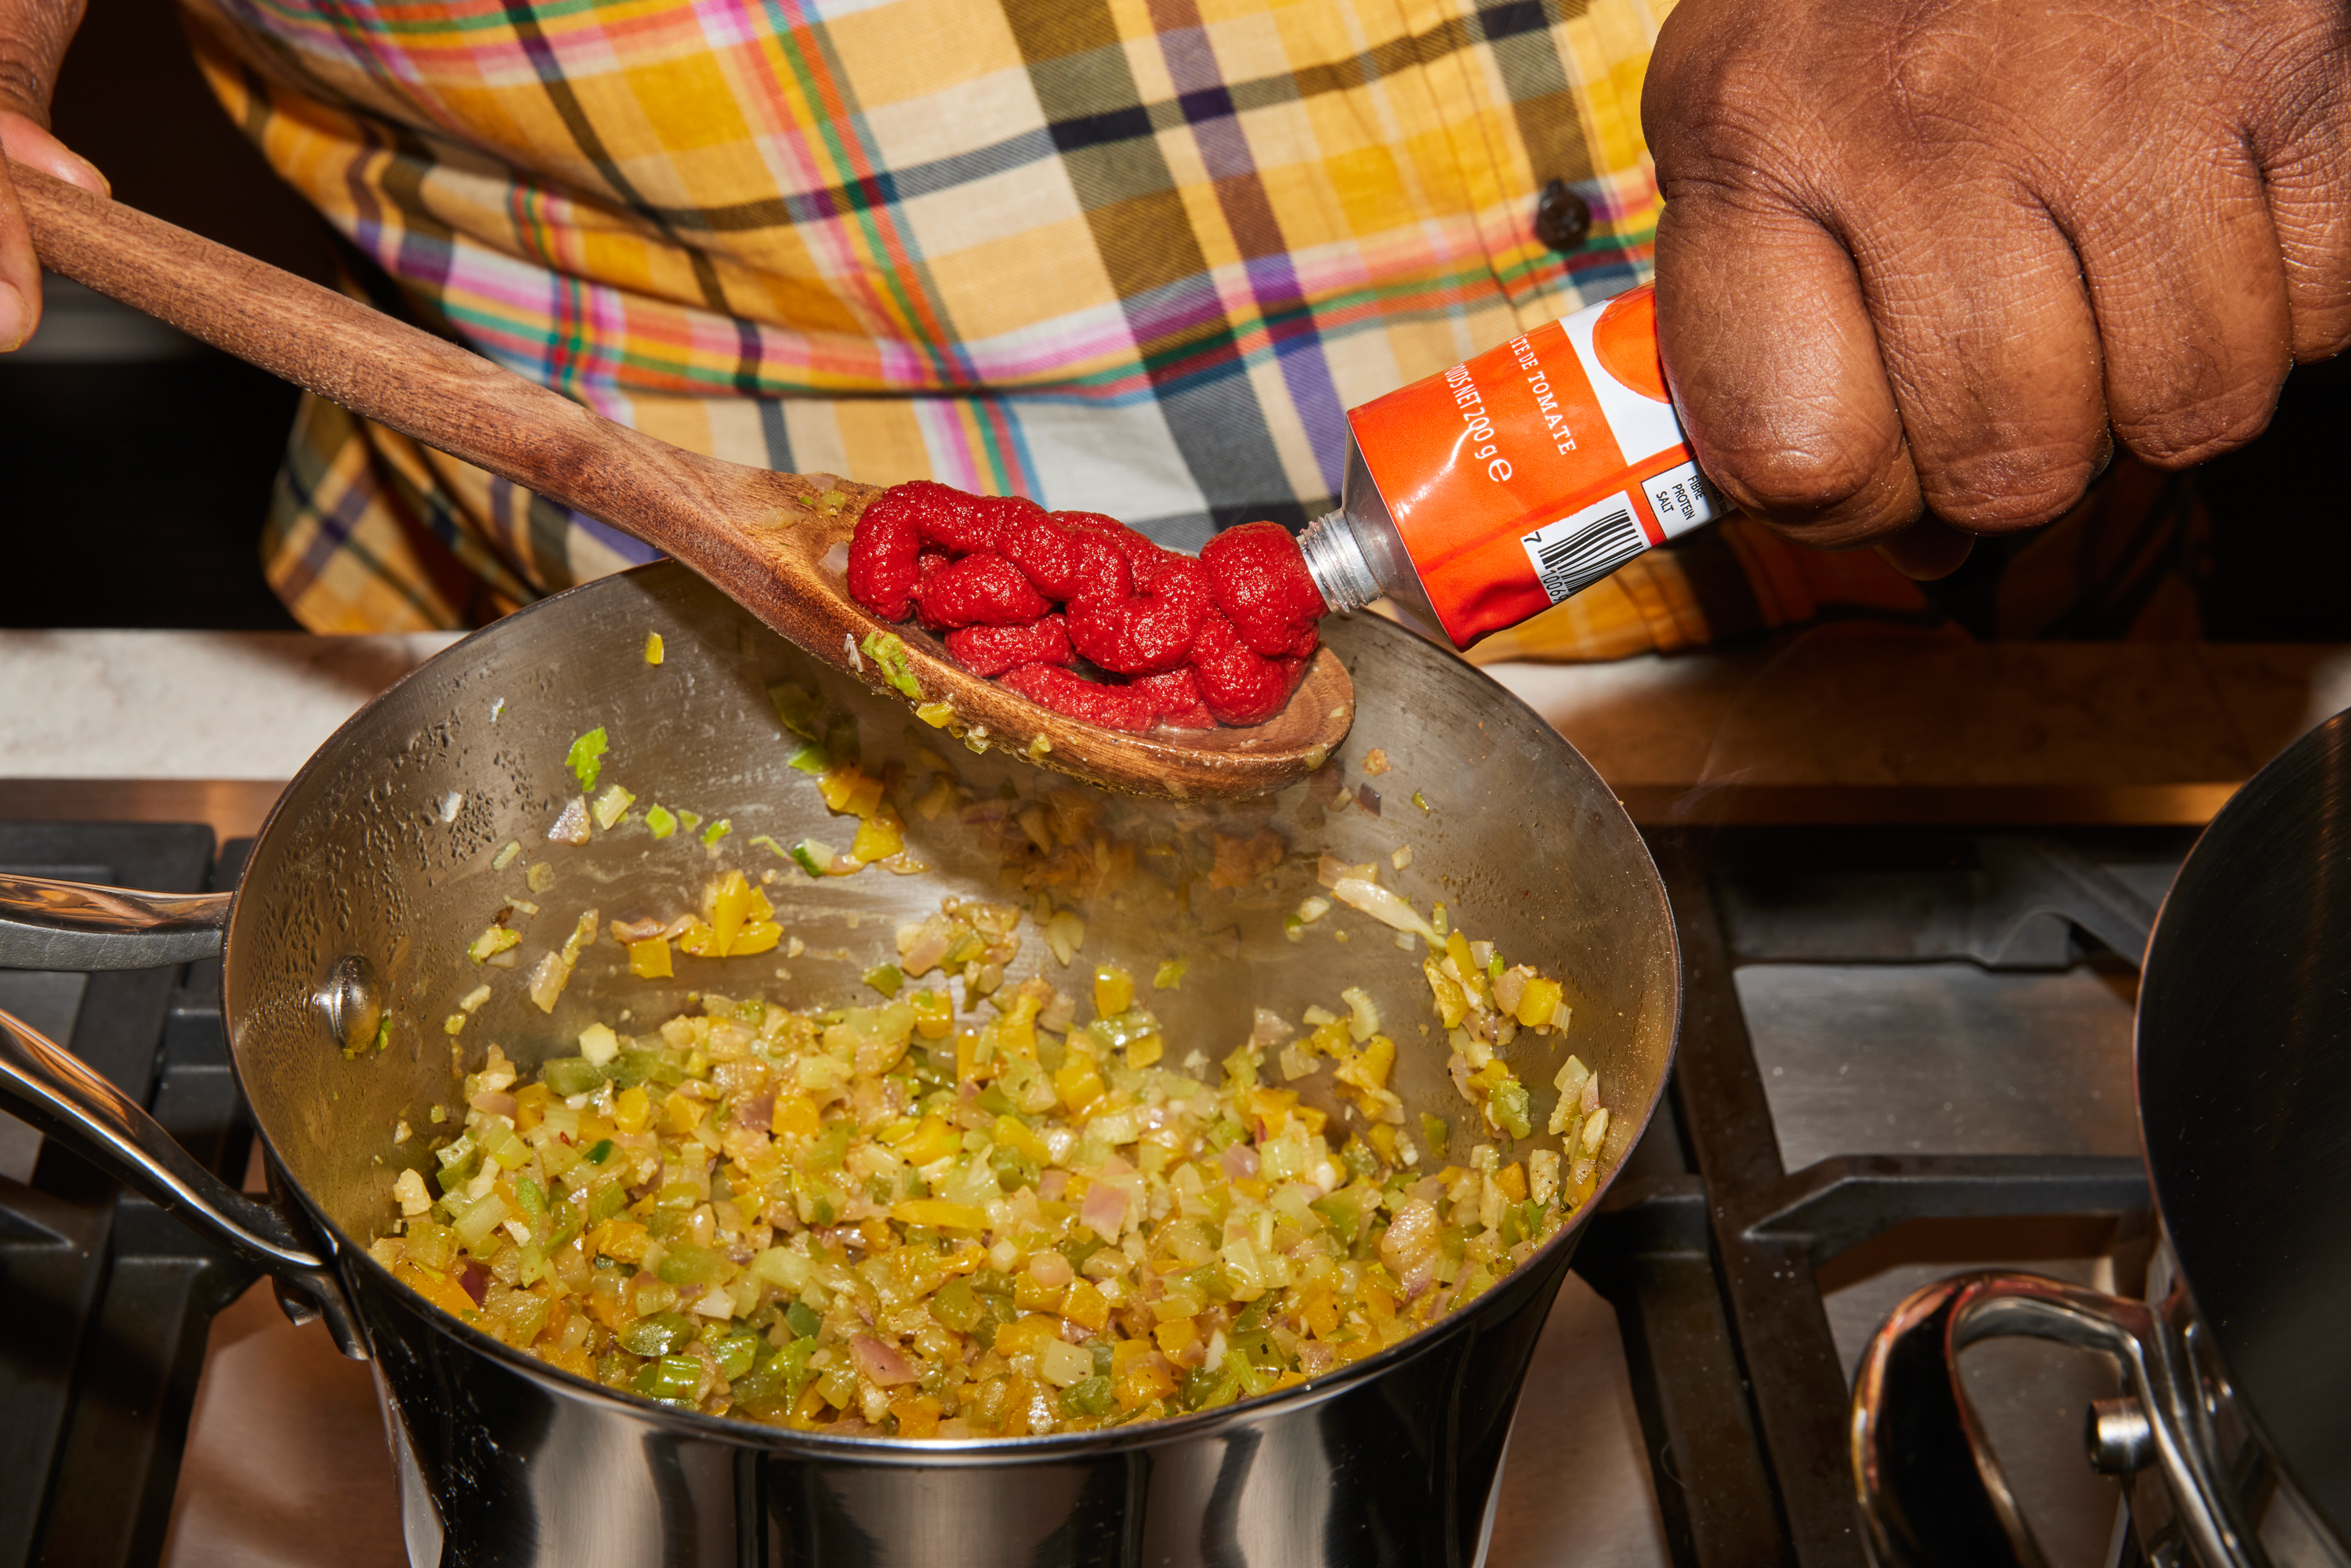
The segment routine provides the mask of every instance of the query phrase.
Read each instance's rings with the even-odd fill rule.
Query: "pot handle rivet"
[[[2092,1401],[2086,1411],[2085,1438],[2091,1467],[2101,1474],[2119,1478],[2128,1477],[2147,1467],[2155,1458],[2154,1431],[2143,1406],[2136,1397],[2126,1396]]]
[[[348,1051],[372,1043],[383,1016],[370,965],[358,955],[347,955],[335,963],[313,997],[336,1043]]]

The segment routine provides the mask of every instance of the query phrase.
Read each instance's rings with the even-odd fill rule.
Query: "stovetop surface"
[[[2193,831],[2085,830],[2038,834],[1876,828],[1653,832],[1681,925],[1687,966],[1684,1032],[1673,1096],[1593,1223],[1539,1347],[1514,1434],[1489,1561],[1497,1567],[1865,1563],[1841,1458],[1844,1390],[1870,1332],[1910,1289],[1970,1266],[2019,1266],[2110,1290],[2137,1288],[2148,1241],[2130,1089],[2130,1024],[2144,930]],[[402,1563],[393,1480],[368,1371],[277,1314],[265,1282],[60,1151],[0,1122],[0,1475],[46,1478],[0,1486],[0,1563]],[[218,964],[150,975],[0,975],[0,1006],[47,1030],[147,1103],[217,1171],[242,1179],[249,1155],[218,1024]],[[1965,1375],[1989,1432],[2053,1563],[2112,1561],[2120,1491],[2081,1460],[2081,1409],[2113,1388],[2096,1358],[2014,1340],[1971,1351]],[[166,890],[228,884],[243,845],[213,866],[211,831],[197,826],[0,824],[0,867]]]

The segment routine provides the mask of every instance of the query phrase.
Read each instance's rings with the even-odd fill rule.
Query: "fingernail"
[[[11,352],[21,347],[28,335],[23,327],[26,313],[22,295],[11,287],[0,285],[0,353]]]
[[[97,166],[74,152],[65,152],[52,170],[59,178],[75,184],[92,183],[110,198],[111,191],[110,183]]]

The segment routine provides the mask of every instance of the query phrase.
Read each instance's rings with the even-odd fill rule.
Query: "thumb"
[[[9,166],[13,161],[103,195],[110,193],[109,183],[95,167],[68,150],[42,126],[23,113],[0,108],[0,354],[20,348],[38,326],[41,308],[41,273],[29,226]]]

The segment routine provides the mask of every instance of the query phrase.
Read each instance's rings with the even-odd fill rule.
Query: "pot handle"
[[[110,970],[162,967],[220,955],[231,902],[230,894],[180,894],[150,893],[21,875],[0,875],[0,969]]]
[[[1959,1375],[1958,1352],[1979,1340],[2013,1335],[2040,1338],[2105,1353],[2119,1362],[2129,1392],[2124,1399],[2093,1407],[2088,1438],[2094,1468],[2125,1475],[2153,1463],[2164,1474],[2179,1522],[2204,1563],[2267,1565],[2267,1559],[2216,1470],[2200,1385],[2181,1338],[2170,1326],[2174,1312],[2035,1275],[1983,1272],[1956,1276],[1912,1293],[1874,1334],[1857,1372],[1851,1409],[1850,1459],[1860,1505],[1880,1563],[1893,1568],[2044,1568],[2046,1561],[1988,1443]]]
[[[237,1255],[275,1276],[282,1297],[289,1292],[324,1319],[343,1354],[368,1360],[367,1347],[334,1268],[330,1249],[311,1239],[308,1227],[287,1206],[260,1201],[235,1190],[187,1154],[141,1106],[38,1031],[0,1009],[0,1102],[44,1132],[57,1136],[122,1184],[214,1236]]]

